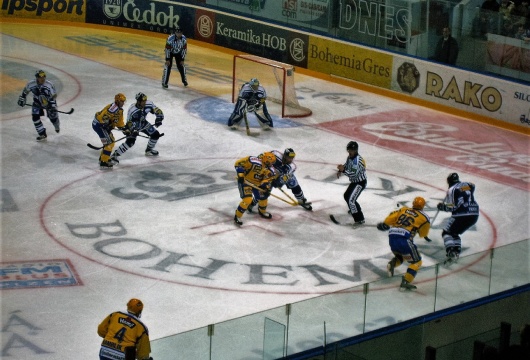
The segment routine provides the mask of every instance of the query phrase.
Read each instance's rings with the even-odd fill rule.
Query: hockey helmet
[[[140,300],[135,298],[131,298],[127,304],[127,311],[138,316],[142,313],[144,306],[143,302]]]
[[[422,197],[417,197],[413,199],[412,205],[413,209],[419,210],[423,210],[423,209],[425,206],[426,202],[424,198]]]
[[[257,78],[253,78],[249,81],[249,85],[255,90],[257,90],[260,84],[258,79]]]
[[[460,176],[456,173],[451,173],[447,178],[447,182],[449,186],[451,186],[459,182],[460,182],[459,177]]]
[[[46,75],[45,71],[41,70],[37,70],[39,71],[36,71],[35,76],[36,79],[42,78],[46,78]]]
[[[274,154],[270,152],[266,152],[262,154],[262,161],[265,166],[269,166],[273,165],[276,160],[276,158]]]
[[[146,101],[147,99],[147,97],[144,93],[140,92],[137,94],[136,94],[135,98],[138,102],[141,101]]]
[[[358,143],[354,141],[350,141],[347,145],[347,150],[353,150],[357,151],[358,149]]]
[[[126,100],[126,96],[124,94],[120,93],[119,93],[115,95],[115,102],[121,101],[125,102]]]
[[[296,155],[293,149],[291,148],[286,148],[284,151],[284,157],[294,158]]]
[[[174,29],[174,33],[182,33],[182,29],[178,26],[175,26]]]

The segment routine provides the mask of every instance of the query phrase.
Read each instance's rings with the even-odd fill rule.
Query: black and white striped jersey
[[[366,164],[364,159],[358,154],[353,157],[354,158],[347,157],[346,163],[344,165],[344,174],[348,176],[350,181],[356,183],[361,182],[367,180],[366,171]]]

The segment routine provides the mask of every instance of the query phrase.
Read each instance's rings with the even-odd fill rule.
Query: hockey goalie
[[[248,82],[243,84],[240,90],[238,98],[234,109],[228,121],[227,126],[234,130],[237,130],[241,122],[246,116],[247,113],[252,112],[256,115],[258,122],[263,129],[268,130],[273,127],[273,121],[267,109],[266,100],[267,96],[266,91],[263,86],[261,86],[257,78],[253,78]]]

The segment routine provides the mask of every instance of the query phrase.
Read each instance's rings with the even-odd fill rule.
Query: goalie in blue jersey
[[[261,127],[266,130],[273,127],[273,121],[267,109],[266,100],[267,96],[266,91],[263,86],[261,86],[258,79],[252,78],[249,82],[244,84],[241,88],[234,110],[229,119],[227,124],[232,130],[237,130],[242,120],[246,115],[246,113],[253,112],[256,116]]]

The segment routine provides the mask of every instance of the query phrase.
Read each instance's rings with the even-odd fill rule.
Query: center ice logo
[[[51,222],[46,230],[57,241],[69,249],[106,267],[140,276],[188,286],[246,292],[295,293],[327,293],[353,287],[362,283],[385,277],[389,253],[387,236],[376,229],[375,224],[399,203],[409,203],[417,195],[427,198],[426,212],[433,217],[439,198],[432,198],[432,194],[443,195],[443,191],[394,175],[370,173],[369,185],[361,200],[367,215],[367,227],[357,230],[335,225],[328,218],[330,212],[346,214],[347,210],[342,198],[347,183],[337,180],[335,175],[322,170],[323,164],[299,161],[299,179],[304,185],[304,192],[311,196],[314,206],[312,212],[271,199],[268,210],[273,214],[273,220],[265,220],[247,213],[244,228],[233,226],[232,217],[240,199],[231,165],[232,159],[181,159],[157,164],[133,166],[105,177],[99,173],[76,182],[56,193],[43,210],[43,218]],[[445,257],[445,253],[440,235],[445,216],[440,215],[433,229],[432,244],[419,239],[425,267]],[[477,244],[489,237],[489,227],[483,224]],[[470,235],[464,246],[476,246]],[[82,191],[97,185],[98,191]]]

